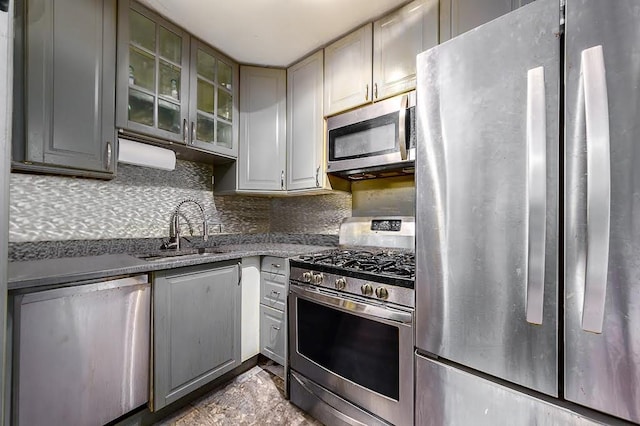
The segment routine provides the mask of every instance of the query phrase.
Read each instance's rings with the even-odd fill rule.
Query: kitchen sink
[[[223,253],[225,253],[225,251],[221,249],[213,247],[208,247],[206,248],[188,248],[180,250],[162,250],[141,254],[136,254],[135,257],[149,262],[164,260],[172,258],[186,259],[197,258]]]

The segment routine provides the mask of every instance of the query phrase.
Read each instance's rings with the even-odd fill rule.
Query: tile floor
[[[156,426],[179,426],[240,425],[304,425],[321,426],[321,424],[297,408],[284,398],[284,382],[282,378],[282,367],[268,362],[262,362],[258,365],[238,376],[228,383],[197,400],[171,416],[156,424]]]

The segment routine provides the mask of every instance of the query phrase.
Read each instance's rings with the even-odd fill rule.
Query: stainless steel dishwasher
[[[147,402],[149,393],[150,299],[151,288],[145,275],[14,296],[13,413],[13,425],[102,425]]]

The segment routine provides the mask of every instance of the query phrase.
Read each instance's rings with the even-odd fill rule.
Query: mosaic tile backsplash
[[[221,229],[223,234],[277,233],[307,233],[336,235],[341,219],[351,216],[351,195],[347,193],[285,198],[254,197],[233,195],[213,197],[211,182],[213,167],[209,165],[178,160],[173,172],[120,164],[117,177],[109,181],[53,176],[12,173],[10,183],[10,219],[9,242],[77,240],[93,240],[123,238],[160,238],[168,236],[170,218],[177,204],[187,198],[197,199],[204,207],[210,232],[217,232]],[[189,202],[181,209],[182,235],[201,235],[201,221],[198,208]]]

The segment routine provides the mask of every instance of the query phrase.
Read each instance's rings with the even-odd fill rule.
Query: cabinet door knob
[[[315,180],[316,184],[316,187],[320,187],[319,176],[320,170],[320,166],[318,166],[316,170]]]
[[[368,101],[369,99],[369,86],[370,85],[366,84],[365,93],[365,101]]]

